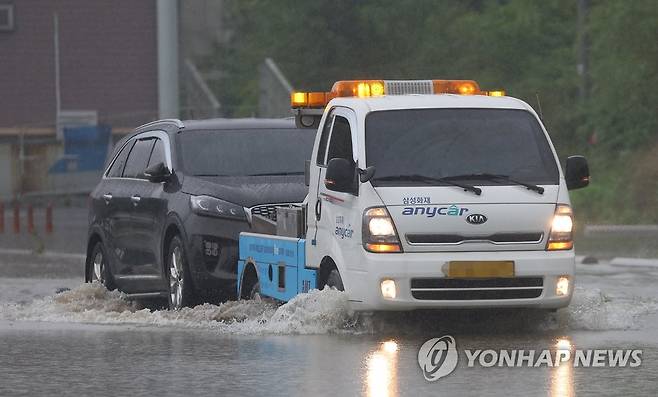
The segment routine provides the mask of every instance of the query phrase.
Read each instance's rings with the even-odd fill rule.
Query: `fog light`
[[[559,296],[567,296],[569,293],[569,286],[570,282],[569,277],[565,276],[561,276],[560,278],[559,276],[556,286],[556,295]]]
[[[381,288],[382,296],[387,299],[395,299],[397,294],[396,293],[396,286],[394,281],[389,279],[381,281]]]

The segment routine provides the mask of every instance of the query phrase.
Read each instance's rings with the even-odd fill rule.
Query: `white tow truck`
[[[238,295],[246,299],[257,293],[283,301],[314,288],[333,287],[346,291],[354,310],[367,311],[481,307],[531,307],[555,309],[567,306],[573,294],[575,258],[573,244],[573,217],[568,190],[584,187],[589,183],[589,169],[584,156],[568,157],[564,174],[548,134],[536,112],[526,103],[499,91],[482,91],[474,80],[438,80],[404,81],[365,80],[336,82],[330,92],[294,92],[290,98],[298,126],[318,128],[311,160],[307,167],[308,195],[301,208],[280,208],[276,231],[240,234],[238,273]]]

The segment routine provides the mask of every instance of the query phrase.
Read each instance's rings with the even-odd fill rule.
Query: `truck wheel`
[[[249,296],[249,299],[252,300],[257,299],[255,298],[260,297],[260,284],[261,283],[257,282],[252,286]]]
[[[88,258],[87,271],[88,276],[87,280],[90,282],[97,282],[103,285],[109,290],[115,289],[114,281],[107,260],[102,243],[100,241],[95,244],[90,256]]]
[[[340,275],[337,269],[333,269],[329,274],[325,285],[331,287],[329,288],[334,288],[340,291],[344,291],[344,288],[342,280]]]
[[[195,296],[184,249],[182,242],[178,236],[174,236],[170,242],[168,252],[166,264],[167,275],[167,279],[169,287],[168,300],[170,310],[178,310],[184,307],[192,306],[195,302]]]

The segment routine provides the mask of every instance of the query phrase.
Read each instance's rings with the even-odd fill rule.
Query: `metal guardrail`
[[[293,87],[274,61],[270,58],[266,58],[259,68],[259,84],[258,117],[286,117],[291,115],[290,102],[290,94],[293,90]]]
[[[185,59],[184,64],[184,89],[187,105],[186,109],[181,110],[188,118],[211,118],[218,117],[221,105],[217,98],[212,91],[206,82],[201,73],[193,62],[189,59]]]
[[[584,229],[584,234],[589,235],[599,233],[625,233],[630,234],[653,233],[658,233],[658,225],[586,225]]]

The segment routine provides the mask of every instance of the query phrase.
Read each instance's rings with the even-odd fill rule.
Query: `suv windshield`
[[[259,175],[303,175],[305,160],[309,160],[315,136],[311,129],[285,129],[218,130],[204,130],[180,133],[179,148],[182,158],[183,168],[188,175],[205,176],[236,176]]]
[[[379,111],[370,113],[366,119],[366,155],[367,165],[376,167],[373,185],[427,184],[417,178],[405,178],[406,174],[436,178],[435,184],[447,184],[437,179],[448,178],[453,181],[467,180],[469,184],[488,185],[514,184],[508,179],[477,176],[487,174],[503,175],[514,180],[532,184],[557,184],[559,174],[554,157],[546,138],[535,117],[527,111],[508,109],[415,109],[411,110]]]

